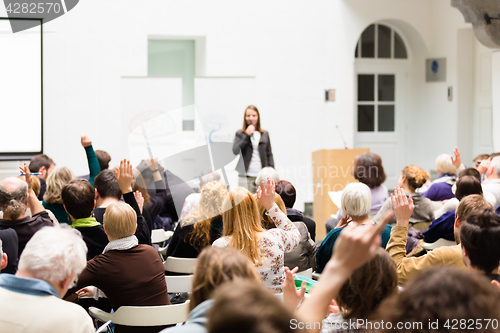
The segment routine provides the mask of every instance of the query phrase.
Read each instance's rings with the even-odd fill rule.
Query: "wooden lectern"
[[[318,240],[326,237],[325,223],[332,215],[337,213],[338,209],[334,204],[329,196],[328,192],[333,191],[341,191],[348,184],[356,181],[352,175],[355,157],[361,154],[369,152],[368,148],[360,148],[358,149],[344,149],[320,150],[312,153],[312,166],[314,193],[313,216],[316,226],[316,237]]]

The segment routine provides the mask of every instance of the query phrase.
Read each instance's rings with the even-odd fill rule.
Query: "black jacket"
[[[238,130],[235,135],[233,147],[233,152],[236,156],[241,152],[242,159],[244,164],[244,171],[248,170],[253,151],[251,140],[250,136],[240,130]],[[267,167],[274,167],[274,162],[271,145],[269,137],[269,133],[266,131],[262,131],[259,143],[258,148],[260,156],[262,168]],[[244,177],[247,175],[242,173],[242,168],[237,167],[238,173],[239,171],[239,176]],[[239,162],[241,164],[241,158]]]

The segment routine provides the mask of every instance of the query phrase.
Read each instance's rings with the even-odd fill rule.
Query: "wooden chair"
[[[189,311],[189,301],[181,304],[158,306],[121,306],[113,313],[106,312],[94,307],[89,307],[89,312],[92,317],[104,322],[110,321],[115,324],[129,326],[151,326],[170,325],[184,322],[188,319]]]

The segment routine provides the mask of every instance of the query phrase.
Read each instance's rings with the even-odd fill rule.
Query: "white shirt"
[[[247,172],[247,176],[257,177],[262,168],[262,166],[260,156],[258,149],[259,142],[261,137],[261,133],[257,131],[255,131],[250,137],[252,145],[253,150],[252,155],[249,166]]]

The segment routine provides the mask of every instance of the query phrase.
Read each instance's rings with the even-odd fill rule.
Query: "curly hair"
[[[414,190],[415,190],[423,186],[430,177],[431,176],[420,167],[414,165],[410,165],[405,167],[402,171],[402,176],[406,177],[409,186]]]
[[[211,224],[213,220],[221,215],[220,211],[223,201],[227,195],[227,188],[225,184],[217,181],[206,183],[201,189],[201,195],[200,200],[194,209],[181,223],[182,228],[191,225],[193,226],[193,230],[187,234],[187,240],[196,250],[201,251],[206,246],[210,244],[210,234]]]

